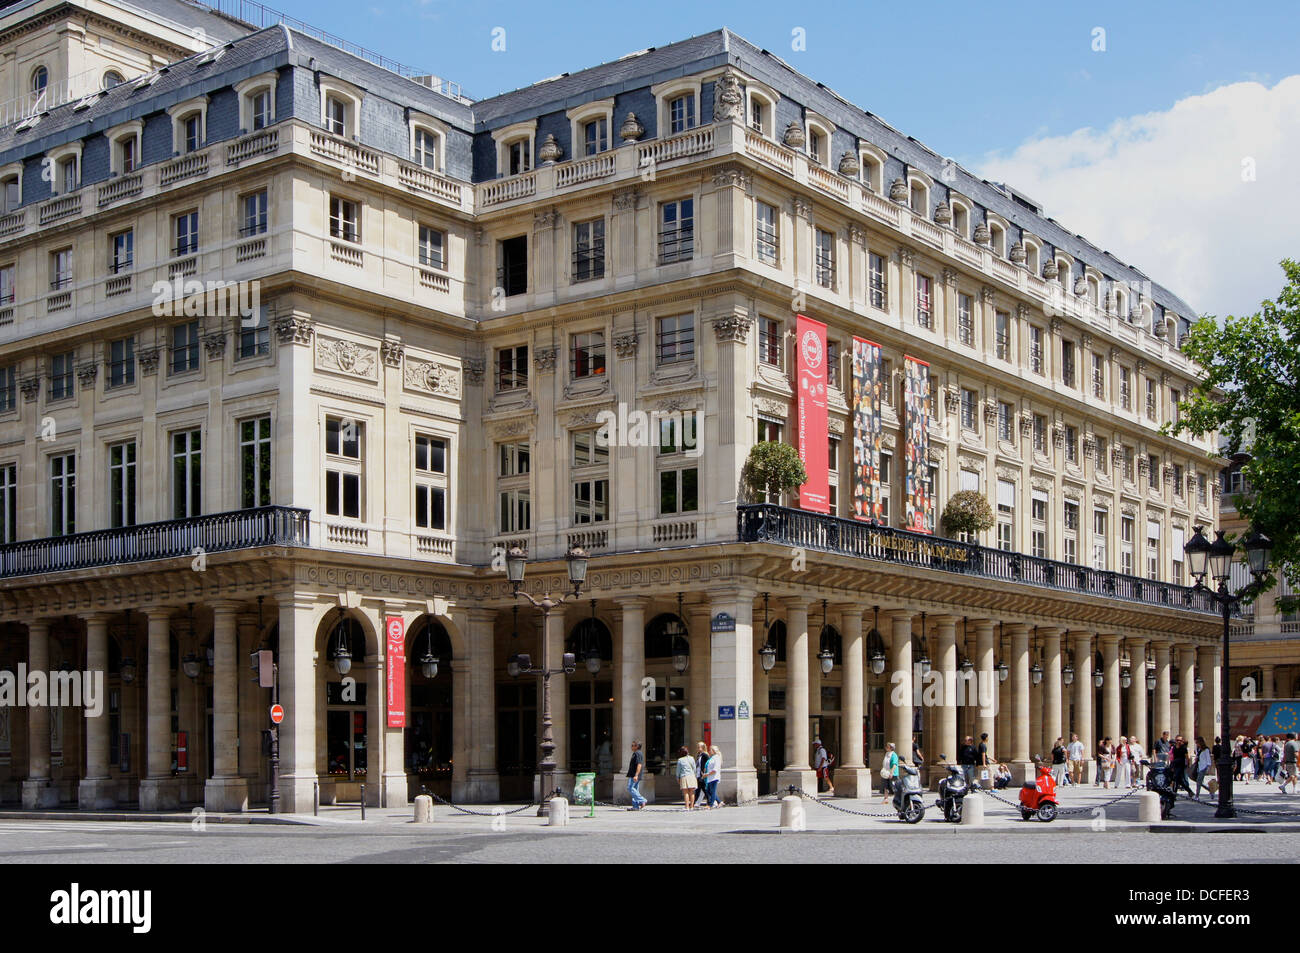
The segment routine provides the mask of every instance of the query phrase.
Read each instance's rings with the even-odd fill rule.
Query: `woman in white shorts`
[[[696,763],[685,746],[681,746],[679,750],[679,757],[676,763],[676,774],[683,797],[684,810],[692,810],[697,787],[696,770]]]

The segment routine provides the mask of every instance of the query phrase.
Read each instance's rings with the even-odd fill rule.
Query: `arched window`
[[[47,68],[42,65],[35,68],[31,75],[31,89],[34,94],[39,94],[45,91],[48,85],[48,78],[49,76]]]
[[[1057,281],[1068,294],[1072,289],[1072,284],[1071,280],[1072,272],[1072,264],[1068,260],[1057,257],[1056,262],[1058,270]]]
[[[426,616],[423,621],[417,624],[410,637],[407,662],[414,663],[414,674],[420,674],[419,661],[427,652],[437,659],[440,671],[450,670],[449,665],[453,657],[452,645],[448,632],[441,623]]]
[[[970,239],[970,208],[962,202],[952,201],[951,208],[953,217],[952,224],[954,230],[960,237]]]
[[[1041,254],[1039,245],[1035,242],[1026,239],[1023,242],[1026,255],[1025,267],[1032,276],[1040,276],[1040,258]]]
[[[929,219],[929,192],[927,186],[919,180],[914,179],[910,181],[909,202],[911,209],[914,213]]]
[[[991,249],[995,256],[1001,258],[1006,258],[1007,254],[1006,239],[1006,233],[1003,227],[996,223],[990,223]]]
[[[366,644],[363,629],[358,621],[350,617],[345,617],[342,621],[342,639],[350,654],[351,659],[354,664],[364,661]],[[333,663],[337,655],[337,651],[340,641],[340,623],[336,620],[331,626],[326,645],[326,661]]]
[[[688,637],[687,630],[675,613],[664,613],[655,617],[647,626],[645,632],[645,659],[671,658],[674,653],[675,639]]]
[[[1099,307],[1101,302],[1100,293],[1100,284],[1096,277],[1090,275],[1087,278],[1087,293],[1088,299],[1094,307]]]
[[[594,649],[602,661],[613,661],[612,636],[607,626],[597,618],[589,617],[576,624],[570,632],[565,644],[565,651],[573,653],[581,663],[588,653]]]
[[[119,72],[115,70],[109,70],[104,75],[102,81],[102,88],[106,90],[111,89],[125,82],[124,76]]]

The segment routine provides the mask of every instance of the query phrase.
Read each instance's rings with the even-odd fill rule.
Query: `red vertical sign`
[[[822,513],[829,513],[829,485],[828,462],[829,438],[827,400],[827,328],[824,324],[798,314],[796,332],[796,360],[798,432],[798,449],[807,473],[807,482],[799,488],[800,508]]]
[[[405,728],[405,687],[404,622],[400,616],[388,616],[385,620],[387,651],[386,687],[387,705],[387,726],[391,728]]]

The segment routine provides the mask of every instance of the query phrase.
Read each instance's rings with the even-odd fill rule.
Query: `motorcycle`
[[[1162,820],[1172,818],[1177,796],[1177,790],[1170,775],[1170,765],[1164,761],[1152,762],[1144,760],[1140,763],[1147,767],[1146,786],[1147,791],[1157,793],[1160,799],[1160,812]]]
[[[948,764],[948,777],[941,779],[938,786],[938,798],[936,805],[942,812],[946,821],[953,823],[960,823],[962,818],[963,801],[968,792],[968,786],[960,765]],[[942,754],[939,760],[944,760]]]
[[[1037,780],[1023,782],[1019,797],[1022,819],[1027,821],[1036,816],[1045,823],[1055,819],[1057,811],[1056,785],[1048,766],[1039,764],[1037,768]]]
[[[917,766],[900,761],[898,765],[899,769],[899,776],[896,781],[893,806],[900,819],[912,824],[919,822],[923,818],[925,810]]]

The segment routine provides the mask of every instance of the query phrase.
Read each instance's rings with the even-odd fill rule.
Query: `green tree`
[[[1239,512],[1274,542],[1272,574],[1265,581],[1266,588],[1275,584],[1277,575],[1283,575],[1294,588],[1300,586],[1300,264],[1290,258],[1280,262],[1287,280],[1276,300],[1263,300],[1260,312],[1245,317],[1228,316],[1220,325],[1214,316],[1204,316],[1193,325],[1182,350],[1207,373],[1180,405],[1181,420],[1165,426],[1165,432],[1201,435],[1218,432],[1226,442],[1227,453],[1247,452],[1251,456],[1243,469],[1251,491],[1233,499]],[[1279,600],[1285,608],[1294,608],[1297,599]]]
[[[947,502],[942,517],[944,528],[952,535],[975,534],[992,528],[995,521],[991,506],[986,498],[979,491],[966,490],[955,493]]]
[[[762,503],[769,493],[777,493],[796,488],[807,482],[806,469],[796,450],[792,445],[778,442],[764,441],[756,444],[752,447],[741,474],[742,487],[750,500]]]

